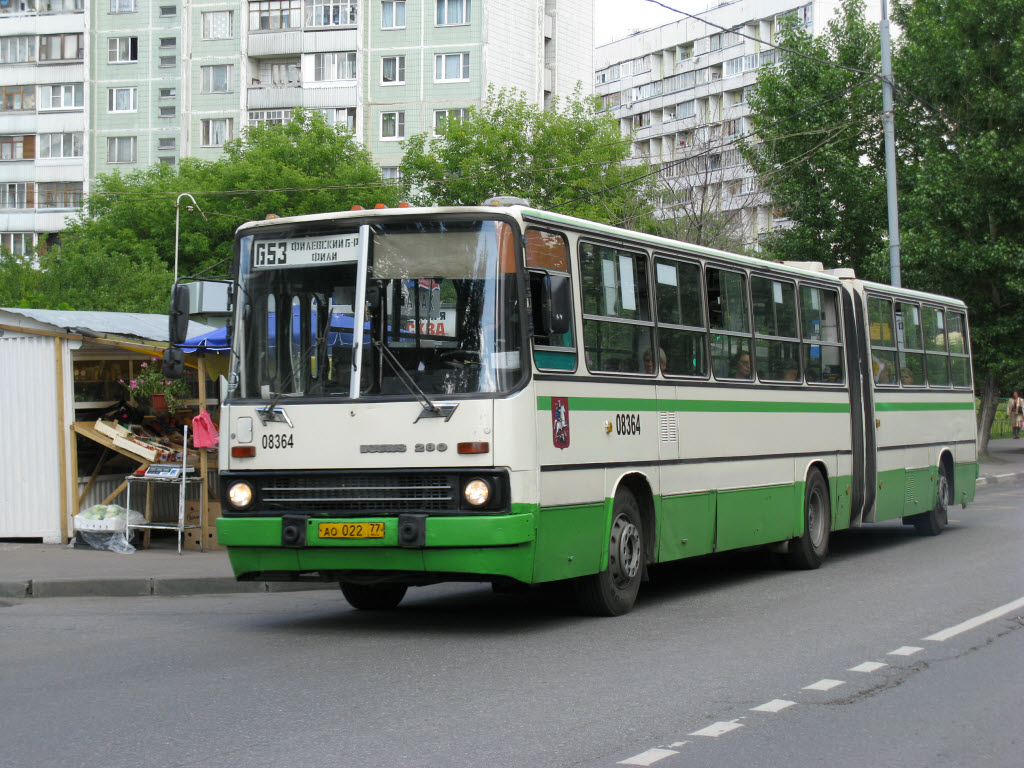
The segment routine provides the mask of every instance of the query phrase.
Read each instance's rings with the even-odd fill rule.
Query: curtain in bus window
[[[707,301],[711,332],[710,341],[710,352],[712,367],[716,377],[729,378],[751,379],[753,374],[751,340],[749,334],[746,282],[746,274],[710,267],[706,270],[707,286]]]
[[[896,377],[895,373],[896,363],[895,336],[893,329],[892,301],[875,297],[868,297],[868,313],[871,347],[873,376],[876,384],[885,385],[894,385]]]
[[[657,257],[655,264],[655,289],[658,329],[659,355],[663,360],[662,369],[667,375],[707,376],[706,333],[702,303],[702,294],[699,265]]]
[[[580,248],[584,311],[584,338],[588,366],[591,370],[638,373],[643,372],[642,353],[653,348],[653,327],[650,322],[643,255],[583,242]]]
[[[844,379],[844,362],[839,323],[838,296],[836,292],[802,284],[800,291],[801,336],[803,340],[803,361],[805,377],[808,382],[842,383]]]
[[[946,345],[946,333],[943,310],[932,307],[924,307],[924,328],[928,383],[932,386],[949,386],[950,378]]]
[[[799,345],[797,337],[795,286],[791,283],[755,276],[751,280],[751,290],[754,326],[757,337],[755,355],[758,378],[780,381],[796,381],[800,380]]]
[[[966,341],[966,319],[963,314],[956,312],[948,312],[948,347],[950,358],[952,384],[956,387],[972,387],[970,361]]]
[[[915,304],[904,302],[897,303],[896,318],[897,338],[899,349],[899,379],[902,386],[921,386],[925,384],[924,367],[924,356],[922,352],[922,343],[920,313],[920,308]]]

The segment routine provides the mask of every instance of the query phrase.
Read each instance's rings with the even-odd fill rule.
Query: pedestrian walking
[[[1024,426],[1024,398],[1021,398],[1018,391],[1014,389],[1012,397],[1009,400],[1007,406],[1007,416],[1011,423],[1013,434],[1013,439],[1019,439],[1022,426]]]

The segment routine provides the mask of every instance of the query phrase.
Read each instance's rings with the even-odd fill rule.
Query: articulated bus
[[[216,528],[238,580],[337,581],[347,601],[361,609],[394,608],[410,587],[448,581],[490,581],[497,589],[567,580],[584,612],[615,616],[630,611],[650,565],[729,550],[769,546],[796,569],[819,567],[835,531],[898,518],[924,535],[938,534],[947,522],[947,507],[973,499],[978,466],[966,307],[958,300],[861,281],[848,271],[767,262],[537,210],[516,199],[498,198],[482,206],[361,210],[250,222],[237,230],[231,374],[222,386],[220,469],[222,512]]]

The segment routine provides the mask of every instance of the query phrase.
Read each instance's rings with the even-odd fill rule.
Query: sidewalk
[[[234,580],[226,551],[176,553],[176,542],[170,538],[157,541],[154,547],[131,554],[123,554],[87,549],[74,549],[63,545],[13,542],[0,542],[0,599],[21,599],[30,597],[169,596],[320,589],[337,589],[335,584],[240,582]],[[981,462],[978,489],[1000,485],[1024,482],[1024,440],[1000,439],[989,442],[990,456]]]

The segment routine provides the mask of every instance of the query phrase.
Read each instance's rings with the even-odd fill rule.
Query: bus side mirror
[[[563,334],[569,331],[571,323],[571,289],[568,276],[547,274],[543,278],[541,282],[541,297],[540,318],[541,324],[540,335],[547,336]]]
[[[181,379],[184,374],[184,364],[185,356],[183,350],[172,347],[165,350],[163,357],[163,365],[162,370],[163,376],[169,379]]]
[[[169,319],[169,340],[172,345],[178,345],[184,342],[187,337],[190,309],[190,299],[189,288],[182,284],[178,284],[173,287]]]

